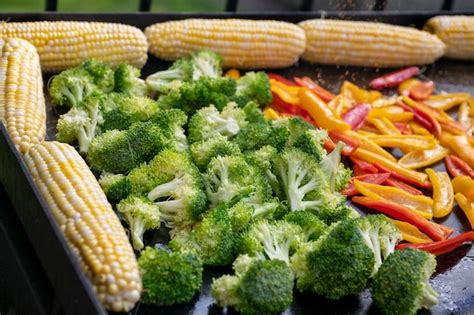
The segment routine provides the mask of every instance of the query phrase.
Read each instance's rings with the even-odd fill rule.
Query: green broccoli
[[[232,231],[232,227],[230,218],[226,208],[221,206],[204,213],[202,220],[187,228],[182,228],[172,233],[172,238],[169,244],[170,248],[176,251],[181,251],[194,250],[199,254],[205,265],[218,266],[222,266],[230,264],[235,257],[235,246],[236,236]]]
[[[52,104],[54,105],[71,107],[79,105],[86,97],[94,92],[98,91],[97,87],[94,83],[94,79],[86,70],[79,68],[72,68],[62,72],[57,75],[53,76],[48,86],[48,90],[51,97]]]
[[[262,71],[258,72],[248,72],[237,81],[237,85],[236,96],[243,96],[255,101],[260,105],[263,106],[270,103],[272,100],[272,96],[270,88],[270,83],[268,77],[266,73]]]
[[[396,251],[385,260],[374,278],[372,288],[372,294],[375,304],[384,315],[401,314],[403,315],[416,314],[418,309],[423,308],[429,309],[434,305],[438,303],[438,293],[433,289],[429,283],[429,279],[435,270],[436,264],[435,257],[429,253],[412,249],[404,249],[406,250]]]
[[[325,141],[328,137],[327,132],[323,129],[311,129],[306,131],[297,138],[293,144],[293,146],[308,154],[315,159],[318,163],[321,162],[327,153],[323,146]]]
[[[115,70],[114,76],[115,84],[114,90],[117,92],[132,96],[146,96],[148,93],[148,89],[146,84],[144,80],[140,79],[141,73],[140,69],[139,69],[127,64],[119,64]]]
[[[189,138],[190,143],[202,141],[212,138],[217,135],[221,135],[230,139],[238,133],[241,129],[247,125],[247,121],[245,119],[245,112],[241,109],[237,107],[235,103],[228,103],[220,113],[213,104],[211,105],[200,109],[191,117],[188,128]]]
[[[162,132],[170,141],[170,146],[176,150],[180,152],[185,152],[188,148],[188,143],[183,126],[186,124],[188,118],[185,113],[181,110],[173,108],[174,109],[162,109],[155,114],[151,121],[155,123],[160,127]]]
[[[327,196],[333,197],[328,200],[323,207],[319,207],[318,211],[313,211],[311,212],[321,220],[327,224],[330,225],[345,219],[352,219],[360,217],[360,215],[355,209],[348,205],[344,196],[337,193]]]
[[[221,56],[213,51],[207,50],[203,50],[195,52],[191,56],[190,61],[192,65],[192,79],[197,80],[202,77],[217,78],[222,76],[222,64],[223,60]]]
[[[316,241],[319,237],[325,233],[328,227],[325,223],[312,213],[308,211],[297,211],[295,212],[291,212],[287,214],[284,218],[285,221],[295,224],[301,227],[302,230],[305,237],[305,241]]]
[[[150,90],[155,91],[161,94],[166,94],[173,90],[177,90],[181,85],[184,82],[192,80],[193,74],[193,65],[188,58],[181,58],[174,62],[169,69],[157,72],[147,77],[145,81]]]
[[[198,167],[201,171],[205,171],[209,163],[214,157],[221,156],[225,156],[240,155],[241,153],[239,148],[236,144],[231,142],[225,137],[219,134],[204,141],[193,143],[190,147],[190,153],[193,161]]]
[[[165,149],[158,154],[147,164],[145,164],[131,171],[128,177],[131,183],[133,193],[147,196],[149,200],[153,201],[160,209],[162,221],[169,227],[180,226],[194,222],[197,218],[205,209],[207,200],[203,188],[202,179],[198,169],[191,161],[187,154],[178,152],[173,149]]]
[[[273,214],[277,214],[281,206],[277,200],[268,201],[261,203],[250,203],[244,200],[239,201],[228,208],[228,210],[231,220],[233,232],[240,232],[246,228],[250,223],[262,218],[273,218]]]
[[[221,307],[225,307],[232,306],[238,311],[243,314],[274,314],[283,312],[288,308],[293,299],[293,286],[294,276],[287,264],[279,260],[262,260],[248,257],[246,254],[238,257],[232,266],[235,271],[235,275],[225,275],[219,278],[213,280],[211,288],[212,295]]]
[[[106,195],[108,200],[113,203],[117,203],[121,200],[126,198],[131,192],[131,184],[129,179],[123,174],[102,173],[99,179],[99,183],[101,187]]]
[[[152,304],[169,306],[170,305],[190,302],[194,295],[200,291],[202,284],[203,265],[199,257],[195,252],[185,252],[181,253],[171,252],[165,249],[158,249],[147,247],[142,251],[138,260],[138,265],[140,269],[144,289],[142,294],[141,301],[146,304]]]
[[[123,217],[130,229],[132,243],[135,250],[140,250],[144,247],[143,238],[144,231],[158,229],[160,226],[160,208],[145,198],[134,196],[130,196],[117,203],[117,210]]]
[[[246,161],[251,165],[255,167],[264,175],[271,187],[273,191],[280,199],[284,198],[283,192],[282,192],[279,184],[278,179],[274,173],[273,173],[271,161],[275,158],[277,154],[277,150],[273,147],[269,145],[266,145],[255,151],[246,153],[245,156]]]
[[[291,255],[300,245],[304,238],[302,229],[298,225],[283,221],[268,222],[270,221],[263,219],[256,222],[243,232],[239,244],[239,254],[245,254],[262,259],[279,259],[289,264]]]
[[[92,76],[94,84],[103,92],[106,93],[112,92],[115,84],[114,79],[114,72],[110,66],[103,62],[98,60],[89,60],[82,63],[80,67],[88,72]]]
[[[82,101],[74,106],[65,114],[61,115],[58,121],[56,138],[58,141],[72,144],[77,142],[79,145],[79,150],[81,154],[86,154],[93,139],[99,134],[101,130],[100,126],[104,121],[101,109],[103,98],[101,94],[95,93],[89,95]]]
[[[346,187],[352,175],[352,171],[348,168],[345,167],[343,163],[341,163],[341,152],[344,147],[344,142],[339,142],[333,151],[322,158],[321,162],[321,167],[328,181],[332,192],[340,191]]]
[[[261,123],[266,121],[265,117],[264,117],[263,113],[259,107],[255,102],[250,101],[250,102],[245,103],[243,107],[242,107],[245,113],[247,121],[252,124],[255,123]]]
[[[123,173],[125,174],[142,163],[151,160],[156,154],[169,145],[169,140],[163,134],[158,126],[150,122],[140,122],[132,125],[129,129],[121,131],[115,130],[108,131],[94,139],[90,145],[87,158],[90,165],[94,170],[115,173]]]

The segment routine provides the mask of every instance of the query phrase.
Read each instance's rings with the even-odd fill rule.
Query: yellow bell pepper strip
[[[463,194],[460,193],[456,193],[454,197],[459,206],[466,216],[470,224],[472,229],[474,230],[474,202],[468,200]]]
[[[382,98],[382,94],[380,92],[372,90],[367,90],[363,89],[352,83],[348,81],[344,81],[342,85],[340,90],[340,94],[344,95],[353,100],[356,104],[363,103],[368,103],[370,104],[379,99]]]
[[[435,148],[427,150],[415,150],[408,153],[398,160],[398,164],[406,168],[411,169],[416,169],[428,166],[437,162],[441,160],[449,154],[450,150],[438,144]]]
[[[467,138],[467,136],[455,136],[447,135],[443,137],[443,145],[449,146],[452,151],[472,168],[474,168],[474,147]]]
[[[368,138],[358,133],[351,130],[349,130],[345,132],[348,136],[353,138],[359,141],[360,143],[359,148],[367,150],[371,152],[379,155],[386,159],[390,160],[391,161],[396,162],[396,159],[388,152]]]
[[[429,243],[432,242],[431,238],[430,238],[416,227],[413,225],[409,223],[398,220],[387,218],[390,221],[396,226],[402,235],[403,240],[413,244]]]
[[[474,118],[470,117],[470,107],[468,103],[464,103],[460,105],[458,112],[458,120],[460,124],[466,131],[469,136],[472,136],[474,133]]]
[[[394,96],[389,97],[385,97],[378,99],[371,103],[372,108],[379,108],[383,107],[396,105],[398,98],[395,94]]]
[[[421,81],[415,78],[410,78],[410,79],[403,81],[398,87],[398,91],[399,95],[409,96],[410,94],[410,89],[421,82]]]
[[[380,155],[372,152],[368,150],[363,149],[360,147],[352,153],[353,156],[359,159],[373,164],[377,163],[392,173],[400,175],[397,179],[402,180],[402,176],[404,182],[415,185],[419,187],[426,188],[431,186],[429,182],[427,181],[428,177],[425,173],[423,173],[408,169],[401,166],[392,160],[387,159]]]
[[[296,105],[299,104],[300,100],[299,101],[298,93],[299,87],[288,86],[278,81],[271,79],[270,78],[271,90],[271,91],[277,95],[285,102],[292,105]]]
[[[453,187],[451,183],[450,178],[447,172],[435,172],[433,169],[429,168],[425,170],[428,175],[433,187],[433,217],[438,218],[444,217],[452,211],[454,203],[454,196]]]
[[[353,181],[355,189],[365,196],[374,199],[382,199],[390,201],[412,210],[427,219],[431,219],[433,216],[433,200],[429,197],[422,195],[413,195],[399,188],[368,183],[357,180]]]
[[[334,114],[330,109],[313,91],[308,88],[303,87],[300,90],[298,95],[300,99],[299,106],[303,109],[308,112],[315,122],[320,128],[326,129],[330,131],[332,130],[345,131],[350,129],[349,125],[334,115]]]
[[[456,193],[462,193],[469,201],[474,202],[474,179],[473,179],[469,176],[456,176],[452,181],[452,186],[455,194]]]
[[[355,104],[354,100],[351,99],[344,95],[340,94],[334,98],[327,104],[330,109],[335,113],[340,116],[346,111],[354,106]]]
[[[387,135],[401,135],[401,133],[391,121],[384,117],[380,117],[382,118],[373,118],[369,119],[369,122],[375,126],[382,134]]]
[[[280,118],[280,116],[277,111],[276,112],[273,108],[267,107],[263,110],[264,117],[269,120],[276,120]]]
[[[427,150],[435,148],[438,143],[433,136],[407,135],[377,135],[368,137],[377,144],[383,147],[398,148],[405,150]]]
[[[414,119],[414,114],[410,111],[405,111],[402,107],[398,106],[388,106],[384,107],[378,108],[373,108],[370,112],[368,118],[371,119],[376,118],[380,118],[384,117],[392,122],[405,122],[410,121]]]
[[[228,77],[233,78],[235,80],[239,80],[240,78],[240,71],[238,69],[232,68],[233,69],[229,69],[226,73],[225,76]]]
[[[432,96],[423,102],[425,104],[433,108],[438,109],[445,111],[449,110],[454,107],[468,101],[470,97],[470,93],[451,93],[449,94],[441,94]]]
[[[419,135],[429,135],[431,134],[426,128],[422,127],[419,123],[412,121],[410,122],[409,123],[410,127],[413,133]]]
[[[469,101],[468,103],[470,108],[469,116],[474,117],[474,97],[472,97]]]

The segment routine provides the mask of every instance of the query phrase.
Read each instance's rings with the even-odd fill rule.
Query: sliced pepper
[[[464,195],[469,201],[474,202],[474,179],[473,179],[469,176],[456,176],[452,181],[452,186],[454,193],[460,193]]]
[[[474,147],[471,143],[467,138],[467,136],[454,136],[448,135],[444,137],[444,144],[448,146],[452,151],[472,168],[474,168]]]
[[[398,122],[402,121],[406,122],[414,119],[414,115],[411,110],[409,111],[404,110],[402,107],[394,105],[395,106],[388,106],[379,108],[375,108],[370,111],[369,115],[369,119],[376,118],[380,118],[384,117],[389,120],[393,122]]]
[[[363,89],[353,83],[348,81],[344,81],[342,85],[339,93],[348,97],[353,100],[357,104],[364,103],[368,103],[370,104],[377,100],[382,98],[382,94],[377,91],[372,91]]]
[[[409,122],[409,125],[413,133],[419,135],[430,135],[431,133],[425,128],[418,123],[413,121],[414,122]]]
[[[405,122],[394,122],[393,124],[400,132],[402,134],[406,135],[413,134],[412,132],[409,124]]]
[[[451,121],[443,120],[445,121],[440,121],[439,123],[443,131],[447,131],[455,135],[462,135],[466,134],[467,130],[463,127],[462,126],[459,122],[455,121]]]
[[[298,94],[299,88],[300,87],[295,87],[286,85],[278,81],[271,79],[270,78],[270,82],[271,92],[277,95],[285,102],[292,105],[296,105],[300,102]]]
[[[359,141],[361,143],[360,144],[359,148],[370,151],[383,157],[384,158],[394,162],[396,162],[396,159],[388,152],[368,138],[351,130],[344,132],[349,136]]]
[[[447,172],[435,172],[433,169],[429,168],[425,170],[429,177],[433,187],[433,216],[438,219],[447,215],[452,211],[454,203],[454,198],[453,187],[450,180],[449,176]]]
[[[339,94],[327,104],[330,109],[335,113],[338,115],[342,115],[342,113],[351,108],[355,105],[355,101],[342,94]]]
[[[296,83],[278,74],[274,73],[267,73],[269,79],[274,79],[272,80],[278,81],[285,84],[285,85],[290,86],[298,86]]]
[[[354,139],[343,132],[337,130],[333,130],[328,133],[328,134],[331,139],[334,143],[338,143],[340,141],[344,143],[346,147],[350,150],[351,153],[360,146],[360,141]]]
[[[401,135],[401,133],[398,129],[391,121],[384,117],[380,117],[382,118],[373,118],[368,121],[375,126],[382,134],[387,135]]]
[[[301,108],[308,112],[313,119],[320,128],[326,129],[330,131],[333,130],[345,131],[350,129],[349,125],[340,119],[336,117],[330,109],[314,92],[307,88],[302,88],[299,92],[300,104]]]
[[[467,197],[460,193],[455,194],[455,198],[458,204],[466,216],[470,224],[472,229],[474,230],[474,202],[468,200]]]
[[[398,180],[394,178],[392,178],[392,173],[391,176],[383,183],[387,186],[390,186],[399,188],[413,195],[423,195],[423,192],[410,185]]]
[[[417,213],[425,218],[430,219],[433,217],[433,200],[427,196],[421,195],[413,195],[404,191],[404,190],[394,187],[385,186],[374,184],[361,182],[355,179],[354,184],[355,188],[364,196],[374,199],[381,199],[393,202],[409,209]]]
[[[226,73],[225,76],[228,77],[233,78],[235,80],[239,80],[240,78],[240,73],[238,69],[232,68],[233,69],[229,69]]]
[[[412,244],[407,243],[399,244],[396,247],[397,250],[402,250],[406,248],[411,248],[420,250],[428,252],[435,255],[440,255],[448,253],[454,250],[464,244],[470,242],[474,242],[474,231],[470,231],[458,235],[450,239],[430,243]]]
[[[328,153],[332,152],[336,147],[336,144],[330,139],[332,138],[327,138],[329,139],[326,139],[323,145],[325,149]],[[350,156],[354,150],[353,149],[353,148],[348,146],[344,146],[343,150],[341,152],[342,155],[346,156]]]
[[[427,110],[423,108],[416,102],[408,97],[403,96],[402,98],[403,102],[396,103],[407,110],[411,110],[414,115],[414,120],[429,131],[436,136],[439,136],[441,133],[441,126],[432,113]]]
[[[458,157],[454,155],[448,155],[445,159],[446,168],[452,177],[461,176],[469,176],[474,179],[474,171],[468,164]]]
[[[369,137],[372,141],[379,145],[383,147],[398,148],[406,150],[427,150],[435,148],[438,143],[435,138],[431,136],[409,135],[377,135]]]
[[[299,85],[303,87],[307,87],[309,88],[320,97],[323,101],[328,102],[335,98],[335,95],[330,92],[319,85],[311,79],[306,76],[302,78],[296,77],[294,77],[294,81]]]
[[[406,168],[411,169],[416,169],[428,166],[442,160],[445,156],[449,154],[450,150],[438,144],[435,148],[427,150],[414,150],[406,154],[398,160],[398,164]]]
[[[371,107],[370,104],[362,103],[364,104],[361,104],[351,108],[343,114],[342,118],[343,120],[344,121],[350,125],[352,130],[356,130],[360,129],[366,120],[370,111],[371,111]]]
[[[402,235],[403,240],[407,241],[407,242],[415,244],[426,243],[432,242],[431,238],[430,238],[416,227],[413,225],[409,223],[398,220],[393,220],[395,219],[388,218],[388,220],[392,222],[398,229]]]
[[[468,135],[472,136],[474,132],[474,118],[470,117],[470,106],[467,102],[462,104],[461,104],[458,111],[458,120],[460,125],[467,131]]]
[[[348,187],[341,191],[342,194],[347,196],[351,196],[355,195],[359,193],[357,189],[355,188],[354,183],[355,180],[368,183],[377,184],[381,184],[387,180],[391,174],[387,173],[378,173],[376,174],[368,174],[352,177],[350,181],[349,182]]]
[[[421,81],[415,78],[411,78],[402,82],[398,87],[398,91],[399,95],[403,95],[408,96],[410,95],[410,89],[414,86],[420,83],[421,83]]]
[[[432,81],[428,81],[426,82],[420,82],[417,84],[411,87],[409,91],[409,96],[418,101],[420,101],[428,99],[432,94],[435,87],[435,83]]]
[[[363,174],[373,174],[378,173],[378,169],[374,166],[371,164],[351,156],[350,158],[351,160],[354,164],[356,166],[362,170]]]
[[[420,69],[417,67],[408,67],[385,75],[372,80],[369,84],[370,87],[377,90],[390,87],[396,87],[404,81],[413,77],[420,73]]]
[[[280,118],[280,117],[279,113],[272,108],[268,107],[267,107],[263,110],[263,114],[266,119],[271,120],[276,120]]]
[[[363,196],[352,196],[352,202],[380,212],[395,219],[410,223],[429,236],[432,240],[437,241],[447,239],[453,232],[453,230],[430,221],[413,211],[395,203],[381,199],[375,199]]]
[[[413,185],[426,189],[431,189],[432,187],[431,183],[428,181],[422,182],[424,183],[419,183],[410,178],[406,176],[396,172],[376,162],[374,165],[379,171],[380,172],[390,172],[391,176],[391,178],[398,180],[409,185]],[[403,188],[393,185],[388,185],[391,186],[397,187],[399,188]],[[426,175],[425,173],[424,173],[416,172],[420,174]],[[427,175],[426,179],[428,179]]]
[[[439,109],[445,111],[446,111],[460,104],[468,101],[470,97],[470,93],[452,93],[448,94],[442,94],[431,96],[423,103],[433,108]]]
[[[308,116],[310,115],[299,107],[288,103],[281,99],[276,93],[272,93],[272,102],[271,106],[275,108],[278,111],[282,113],[286,113],[290,114],[297,115],[304,117],[304,116]]]

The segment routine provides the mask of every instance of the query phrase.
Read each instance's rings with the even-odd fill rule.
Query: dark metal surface
[[[54,224],[48,209],[37,193],[36,189],[31,187],[32,181],[10,143],[3,135],[0,142],[0,179],[27,234],[65,312],[72,314],[101,314],[103,310],[93,295],[89,284],[79,269],[77,262],[68,249],[63,238]],[[465,314],[474,313],[474,251],[470,245],[465,245],[452,253],[438,258],[437,272],[432,280],[433,287],[440,293],[440,304],[431,309],[433,314]],[[287,314],[361,314],[377,312],[372,305],[369,292],[365,291],[358,296],[348,297],[336,302],[323,299],[314,295],[295,293],[295,301]],[[365,87],[369,80],[380,74],[378,70],[361,68],[312,65],[302,62],[296,66],[276,72],[291,78],[296,75],[307,75],[319,81],[331,90],[336,91],[345,78]],[[0,20],[9,17],[11,21],[42,20],[80,20],[120,22],[135,25],[141,28],[159,21],[200,16],[179,14],[164,15],[154,14],[94,14],[90,15],[74,14],[43,14],[0,14]],[[439,90],[450,91],[465,91],[474,94],[474,64],[468,63],[442,60],[428,67],[425,75],[435,81]],[[209,291],[212,278],[230,270],[227,268],[206,268],[203,291],[190,304],[175,307],[159,308],[139,304],[132,314],[214,314],[221,313],[220,309],[214,306]],[[418,14],[408,12],[403,14],[365,12],[360,14],[331,12],[326,16],[333,17],[351,18],[359,20],[375,20],[400,24],[421,26],[434,12]],[[310,18],[319,17],[320,13],[307,13],[289,14],[271,13],[266,15],[256,14],[206,14],[205,17],[241,17],[257,19],[268,18],[285,20],[295,22]],[[468,229],[467,222],[461,210],[457,207],[450,216],[441,222],[454,228],[457,233]],[[167,241],[166,229],[162,229],[157,232],[145,235],[145,240],[148,245]],[[145,76],[169,65],[151,57],[143,70]],[[51,140],[54,135],[56,114],[48,105],[48,133]],[[438,170],[444,166],[439,163]]]

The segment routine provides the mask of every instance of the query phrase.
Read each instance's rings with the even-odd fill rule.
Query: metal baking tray
[[[38,192],[20,156],[14,147],[4,128],[0,122],[0,180],[39,260],[54,291],[54,296],[64,314],[107,314],[96,298],[88,281],[80,269],[78,263],[53,220],[50,210]],[[194,17],[273,19],[295,22],[307,19],[320,17],[378,21],[402,25],[410,25],[421,27],[426,20],[432,16],[442,14],[474,14],[474,12],[327,12],[267,13],[165,14],[143,13],[117,14],[88,14],[32,13],[16,14],[0,13],[0,20],[16,21],[68,20],[119,22],[134,25],[142,29],[156,22]],[[438,266],[431,285],[440,293],[440,304],[432,308],[431,314],[474,314],[474,249],[468,243],[449,254],[438,257]],[[377,310],[372,304],[369,289],[358,295],[346,297],[338,301],[327,300],[316,295],[296,292],[294,302],[286,314],[376,314]],[[311,65],[303,61],[292,67],[272,71],[288,77],[306,75],[323,80],[323,85],[332,90],[337,91],[342,81],[346,79],[366,87],[369,80],[389,70],[382,70],[352,67]],[[436,82],[438,90],[450,91],[464,91],[474,94],[474,63],[445,60],[441,60],[426,67],[425,75]],[[202,291],[188,304],[170,307],[157,307],[139,304],[130,314],[219,314],[223,311],[214,304],[209,290],[212,278],[231,271],[230,268],[206,267]],[[438,221],[455,229],[455,234],[469,230],[468,222],[458,207],[447,218]],[[170,64],[150,56],[148,61],[142,72],[146,75],[165,68]],[[145,234],[145,240],[148,245],[167,242],[167,232],[161,228],[158,232]],[[48,140],[54,139],[57,114],[50,104],[47,97],[48,103]],[[440,162],[435,168],[443,169],[444,165]],[[44,76],[45,83],[50,76]],[[425,309],[420,313],[429,314]]]

